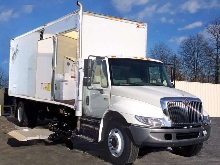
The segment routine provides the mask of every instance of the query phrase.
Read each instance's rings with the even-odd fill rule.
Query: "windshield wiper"
[[[165,86],[162,84],[151,83],[149,83],[153,86]]]
[[[143,84],[135,83],[117,83],[113,85],[120,86],[145,86]]]
[[[133,86],[144,86],[144,84],[137,83],[133,82],[135,83],[126,83]]]

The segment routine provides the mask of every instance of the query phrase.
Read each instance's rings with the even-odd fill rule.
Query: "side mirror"
[[[91,77],[84,77],[83,80],[83,86],[88,86],[86,87],[91,86]]]
[[[92,59],[84,59],[84,77],[91,77],[92,67]]]
[[[90,59],[84,59],[84,75],[83,82],[83,86],[88,86],[86,87],[91,86],[91,77],[92,73],[90,72],[92,72],[91,67],[92,69],[92,60]]]

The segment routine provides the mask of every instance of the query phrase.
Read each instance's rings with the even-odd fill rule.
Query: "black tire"
[[[30,117],[29,121],[28,126],[33,128],[34,127],[37,125],[38,114],[38,110],[36,104],[33,104],[29,105],[29,113]]]
[[[198,144],[186,146],[180,147],[172,147],[173,153],[174,153],[181,156],[188,157],[196,155],[199,153],[203,146],[203,143],[198,143]]]
[[[46,118],[46,110],[44,110],[41,108],[38,112],[38,116],[39,120],[44,121]]]
[[[27,105],[25,105],[23,101],[20,101],[18,104],[16,111],[17,116],[18,124],[20,127],[26,127],[28,126],[28,122],[27,109]]]
[[[18,104],[16,113],[17,115],[16,114],[18,121],[18,125],[21,127],[30,127],[32,128],[36,126],[37,120],[37,112],[36,107],[32,104],[30,104],[27,100],[26,102],[22,101],[21,100]]]
[[[104,148],[106,153],[106,157],[108,161],[109,161],[115,165],[121,165],[129,163],[134,163],[138,155],[139,149],[137,146],[135,146],[126,133],[125,128],[127,128],[119,123],[113,122],[109,122],[109,123],[105,131],[104,140]]]

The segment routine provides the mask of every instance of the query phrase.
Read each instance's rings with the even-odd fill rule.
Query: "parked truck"
[[[107,158],[114,164],[121,164],[132,163],[136,160],[140,147],[146,146],[161,147],[172,147],[174,153],[184,156],[192,156],[198,153],[201,149],[204,141],[208,140],[211,129],[209,116],[204,110],[200,99],[188,93],[175,89],[173,83],[175,74],[172,68],[171,82],[166,72],[165,65],[160,61],[152,59],[146,57],[147,33],[147,24],[120,18],[92,13],[83,11],[81,4],[78,1],[79,10],[15,38],[10,41],[9,95],[15,97],[17,105],[15,116],[18,120],[20,126],[35,127],[38,118],[42,119],[51,117],[64,124],[70,138],[73,134],[84,135],[101,143],[105,149]]]

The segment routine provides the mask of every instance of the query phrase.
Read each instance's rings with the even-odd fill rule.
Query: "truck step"
[[[49,135],[55,133],[47,129],[34,129],[24,128],[26,129],[18,130],[14,130],[8,133],[8,135],[9,135],[18,140],[19,141],[26,141],[33,140],[46,139],[50,136]]]
[[[83,139],[81,140],[85,140],[89,142],[97,142],[97,140],[87,136],[79,134],[80,135],[72,135],[72,138],[77,137],[78,138]],[[72,140],[73,140],[74,139],[72,139]]]

